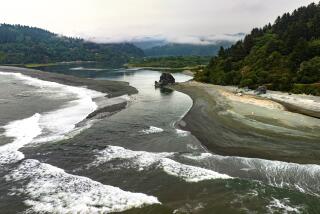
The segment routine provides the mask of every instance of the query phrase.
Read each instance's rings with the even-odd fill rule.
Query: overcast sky
[[[247,33],[254,27],[259,27],[269,22],[273,22],[277,16],[315,1],[307,0],[0,0],[0,22],[28,25],[47,29],[57,33],[69,36],[76,36],[104,41],[118,41],[145,36],[159,36],[176,40],[183,40],[193,36],[207,36],[238,33],[243,32]]]

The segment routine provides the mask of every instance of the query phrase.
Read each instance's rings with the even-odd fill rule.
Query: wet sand
[[[286,106],[264,97],[257,97],[250,95],[237,96],[229,87],[218,86],[199,83],[192,81],[173,86],[174,89],[187,94],[193,99],[193,106],[186,116],[179,122],[178,126],[182,129],[189,131],[200,140],[200,141],[207,149],[216,154],[225,155],[258,158],[308,164],[320,164],[320,120],[315,118],[287,111]]]
[[[86,78],[82,78],[60,74],[40,71],[38,70],[28,69],[16,67],[4,66],[0,66],[0,71],[7,72],[19,73],[35,78],[42,80],[48,81],[55,82],[72,86],[77,86],[79,87],[84,86],[90,89],[104,93],[108,94],[109,98],[121,96],[126,94],[130,95],[138,93],[137,89],[129,85],[128,83],[124,82],[104,80],[95,80]]]
[[[95,100],[98,105],[98,109],[90,115],[89,119],[99,116],[107,116],[111,114],[119,111],[125,108],[127,103],[126,99],[111,101],[111,98],[115,99],[118,97],[125,95],[130,95],[138,93],[137,89],[131,86],[127,82],[104,80],[97,80],[66,75],[48,72],[45,72],[37,70],[6,66],[0,66],[0,72],[16,73],[20,73],[24,75],[46,81],[54,82],[66,85],[74,86],[79,87],[85,87],[89,89],[93,90],[107,94],[106,96],[110,101],[105,101],[108,99],[100,100]]]
[[[267,94],[263,94],[258,96],[256,95],[255,94],[253,90],[250,90],[246,92],[245,91],[241,93],[243,93],[244,97],[252,97],[256,99],[264,99],[269,101],[273,101],[281,105],[288,111],[297,113],[312,117],[319,118],[320,118],[320,98],[319,96],[315,96],[302,94],[294,94],[276,91],[268,91]],[[242,91],[244,90],[240,90],[236,87],[229,86],[224,88],[234,94],[239,93],[237,92]]]

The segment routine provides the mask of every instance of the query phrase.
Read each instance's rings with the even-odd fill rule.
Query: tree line
[[[126,43],[112,44],[101,44],[85,41],[79,38],[72,38],[58,35],[42,29],[33,27],[18,25],[0,24],[0,64],[17,64],[40,63],[47,63],[67,61],[92,61],[103,62],[112,66],[118,66],[122,65],[130,60],[130,58],[143,57],[144,55],[143,51],[131,44]]]
[[[300,8],[291,13],[287,13],[277,18],[274,24],[268,24],[261,28],[255,28],[242,40],[233,45],[229,48],[225,49],[221,47],[217,56],[213,57],[208,65],[202,72],[198,72],[196,76],[197,80],[210,83],[224,85],[237,85],[242,87],[247,86],[254,89],[260,85],[265,85],[270,89],[274,90],[289,91],[300,93],[307,93],[320,95],[320,4],[313,3],[305,7]]]

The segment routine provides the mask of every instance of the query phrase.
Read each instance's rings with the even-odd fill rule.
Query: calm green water
[[[154,81],[159,79],[161,72],[142,70],[110,70],[99,67],[71,66],[43,68],[45,70],[91,78],[126,81],[139,90],[139,94],[132,96],[126,109],[110,117],[97,121],[89,128],[84,130],[79,134],[63,140],[54,142],[50,141],[20,148],[26,157],[19,162],[9,165],[4,165],[0,171],[0,213],[15,213],[29,209],[30,213],[43,211],[61,213],[75,213],[80,210],[96,213],[105,211],[108,206],[113,208],[117,205],[131,204],[126,213],[320,213],[320,165],[302,165],[273,161],[235,157],[225,157],[208,153],[201,143],[190,134],[176,129],[174,125],[192,107],[192,101],[187,95],[174,91],[162,91],[153,87]],[[136,195],[129,197],[127,193],[112,194],[115,190],[106,188],[110,186],[117,187],[126,192],[141,193],[145,196],[155,196],[160,203],[139,208],[139,199],[147,204],[151,200]],[[174,74],[177,81],[187,81],[190,77],[180,74]],[[31,108],[40,113],[51,110],[47,109],[41,110],[36,106]],[[16,120],[32,116],[26,113],[25,117],[19,116]],[[55,100],[59,103],[67,101],[60,98]],[[80,209],[75,208],[80,204],[84,205]],[[14,177],[19,179],[9,179],[7,175]],[[57,168],[65,170],[62,173]],[[34,100],[39,99],[31,96]],[[4,83],[1,87],[6,87]]]

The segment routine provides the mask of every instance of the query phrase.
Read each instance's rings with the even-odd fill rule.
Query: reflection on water
[[[174,90],[167,88],[159,88],[159,89],[162,95],[163,94],[168,95],[174,92],[172,91]]]

